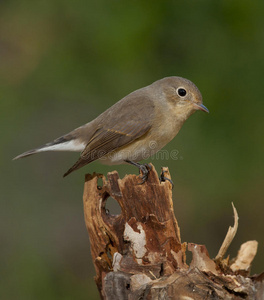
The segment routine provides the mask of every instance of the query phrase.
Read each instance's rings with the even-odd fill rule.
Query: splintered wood
[[[260,299],[257,293],[264,289],[263,276],[248,277],[250,265],[256,253],[257,244],[253,242],[241,248],[236,261],[230,266],[223,257],[234,236],[227,238],[228,242],[224,244],[224,251],[220,251],[220,255],[216,261],[210,258],[205,246],[188,243],[188,250],[192,252],[193,258],[189,267],[186,263],[185,254],[187,243],[181,243],[180,232],[178,224],[174,214],[172,198],[172,187],[169,181],[161,182],[153,166],[148,179],[144,184],[140,185],[141,178],[135,175],[128,175],[121,179],[116,171],[108,173],[107,179],[101,174],[86,175],[83,200],[85,220],[90,239],[91,252],[96,272],[95,280],[102,299],[207,299]],[[109,197],[115,198],[121,209],[121,213],[117,215],[111,215],[106,208],[106,203]],[[163,168],[166,177],[170,179],[168,168]],[[102,186],[98,185],[98,178],[102,179]],[[225,268],[222,267],[225,260]]]

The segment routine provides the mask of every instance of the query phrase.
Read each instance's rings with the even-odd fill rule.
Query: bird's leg
[[[141,184],[145,183],[145,182],[148,178],[149,173],[152,168],[150,164],[140,164],[136,162],[134,162],[130,160],[126,160],[124,161],[139,168],[139,169],[142,173],[142,176],[139,177],[142,179],[142,182],[138,183]]]
[[[170,182],[172,186],[173,189],[174,187],[174,185],[172,180],[164,176],[164,172],[165,173],[163,169],[162,170],[161,174],[159,178],[160,182],[165,182],[166,180]]]

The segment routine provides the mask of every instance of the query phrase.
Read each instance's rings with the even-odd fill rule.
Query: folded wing
[[[147,98],[140,101],[136,98],[129,101],[120,102],[109,110],[108,110],[98,117],[98,125],[96,130],[88,142],[79,159],[64,175],[64,177],[83,166],[92,162],[117,149],[130,143],[139,138],[150,130],[151,126],[151,121],[153,117],[154,109],[153,103]]]

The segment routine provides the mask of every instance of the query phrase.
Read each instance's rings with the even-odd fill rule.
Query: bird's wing
[[[105,155],[115,150],[132,142],[148,132],[151,127],[151,120],[153,116],[154,106],[150,100],[146,99],[141,99],[144,101],[144,105],[138,101],[131,101],[131,100],[113,107],[111,111],[107,111],[99,116],[100,120],[98,128],[88,142],[79,159],[64,175],[64,177],[68,175],[72,172],[89,163],[104,156]],[[142,110],[143,106],[145,110]]]

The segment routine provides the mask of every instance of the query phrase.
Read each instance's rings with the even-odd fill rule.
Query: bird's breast
[[[147,159],[152,156],[158,151],[168,144],[177,134],[181,128],[182,124],[178,122],[173,118],[157,118],[149,131],[145,134],[139,138],[124,146],[109,153],[100,159],[102,163],[111,165],[116,164],[122,164],[126,160],[139,161]]]

